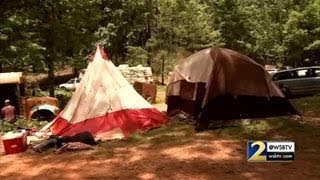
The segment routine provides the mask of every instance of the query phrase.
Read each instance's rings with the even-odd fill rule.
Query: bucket
[[[5,150],[5,154],[13,154],[23,152],[27,150],[27,132],[24,130],[20,130],[18,131],[11,131],[2,136],[3,145]]]

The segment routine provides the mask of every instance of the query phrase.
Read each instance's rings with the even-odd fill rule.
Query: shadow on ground
[[[80,179],[84,178],[103,179],[205,179],[230,178],[245,179],[249,178],[262,179],[300,179],[304,178],[315,179],[320,176],[320,158],[319,154],[320,150],[319,142],[320,132],[320,127],[284,118],[259,120],[247,125],[222,128],[194,134],[193,126],[180,122],[174,122],[164,127],[140,134],[136,134],[126,140],[105,142],[97,146],[97,150],[77,152],[72,152],[56,155],[49,151],[42,154],[36,154],[31,151],[15,155],[0,156],[0,179],[15,179],[19,178],[42,179]],[[246,142],[248,140],[291,140],[296,142],[296,161],[288,163],[247,163],[246,158]]]

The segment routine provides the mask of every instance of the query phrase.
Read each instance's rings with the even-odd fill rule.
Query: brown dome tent
[[[190,56],[184,61],[180,65],[176,66],[170,78],[166,93],[167,97],[166,102],[168,106],[167,111],[169,115],[173,113],[177,110],[181,110],[198,118],[198,125],[201,121],[216,120],[263,117],[298,114],[277,86],[273,83],[270,75],[263,67],[248,57],[242,54],[232,50],[221,48],[208,48],[200,51]]]

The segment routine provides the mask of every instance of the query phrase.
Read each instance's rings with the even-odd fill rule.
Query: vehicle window
[[[298,70],[297,73],[298,77],[306,77],[308,73],[308,70]]]
[[[317,75],[316,69],[312,68],[313,69],[307,69],[299,70],[298,69],[296,73],[298,78],[303,78],[312,77],[316,77]],[[319,68],[318,73],[320,73],[320,69]]]
[[[279,80],[290,79],[295,78],[296,74],[295,76],[296,73],[292,71],[285,71],[287,72],[282,72],[274,74],[273,79],[274,80]]]
[[[316,77],[320,77],[320,69],[315,69],[315,73]]]
[[[80,80],[82,79],[78,79],[77,78],[76,83],[80,83]]]
[[[298,77],[316,77],[316,69],[312,68],[312,69],[303,70],[305,71],[302,73],[300,74],[302,75]],[[304,76],[303,74],[304,72],[305,74]]]
[[[73,79],[71,80],[67,83],[72,84],[76,81]]]
[[[316,69],[312,68],[313,69],[309,69],[308,72],[307,76],[310,77],[316,77],[317,76],[316,71]]]

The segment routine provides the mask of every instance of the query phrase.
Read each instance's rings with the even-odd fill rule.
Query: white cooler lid
[[[4,135],[2,137],[3,140],[6,140],[19,138],[24,137],[22,136],[26,135],[26,130],[20,130],[16,131],[12,131],[8,132]]]

